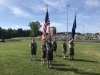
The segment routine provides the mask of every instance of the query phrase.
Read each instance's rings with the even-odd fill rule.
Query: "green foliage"
[[[39,34],[39,30],[41,26],[39,22],[37,21],[35,22],[31,22],[30,21],[29,26],[31,29],[30,36],[38,36]]]
[[[1,39],[3,35],[4,39],[7,39],[15,37],[29,37],[30,35],[30,30],[23,30],[22,28],[18,28],[17,30],[9,28],[7,29],[2,29],[0,26],[0,39]]]
[[[75,54],[74,58],[76,58],[72,61],[69,60],[68,57],[69,50],[67,50],[67,55],[66,53],[67,57],[66,60],[62,60],[62,56],[61,58],[62,52],[62,45],[61,47],[62,42],[58,41],[57,44],[58,45],[57,48],[57,55],[54,59],[52,63],[53,64],[53,68],[52,70],[48,70],[46,66],[47,65],[42,65],[41,67],[40,63],[41,65],[41,55],[42,55],[41,51],[41,47],[42,41],[36,41],[38,46],[37,53],[37,59],[39,60],[35,61],[37,60],[30,61],[30,52],[29,45],[31,41],[32,40],[23,40],[19,42],[12,42],[0,43],[0,74],[3,75],[100,75],[100,43],[96,43],[82,42],[75,42]]]

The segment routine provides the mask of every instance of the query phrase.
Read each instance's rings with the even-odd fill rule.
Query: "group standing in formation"
[[[56,56],[57,44],[56,40],[53,40],[51,43],[51,39],[46,39],[48,40],[43,40],[43,42],[41,46],[42,57],[41,60],[41,65],[45,64],[46,63],[47,64],[47,68],[50,69],[52,68],[52,64],[53,56]],[[30,48],[31,53],[30,60],[33,61],[33,55],[36,61],[37,59],[36,58],[37,44],[38,43],[36,43],[34,38],[32,38],[32,41],[29,46]],[[72,60],[73,60],[74,52],[74,43],[73,38],[70,38],[69,43],[69,59]],[[66,54],[67,48],[66,40],[63,40],[62,45],[62,59],[65,59],[66,58]],[[48,62],[45,62],[46,61]]]

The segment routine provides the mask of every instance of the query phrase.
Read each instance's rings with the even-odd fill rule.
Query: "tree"
[[[18,37],[22,36],[20,37],[24,36],[22,28],[18,28],[17,30],[18,36]]]
[[[36,21],[37,22],[30,22],[28,26],[31,28],[30,35],[31,36],[38,36],[39,35],[39,31],[40,27],[41,27],[40,22]]]

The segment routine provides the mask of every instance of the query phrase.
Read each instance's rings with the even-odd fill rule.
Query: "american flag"
[[[51,24],[50,23],[48,12],[48,8],[46,14],[45,18],[45,22],[43,26],[42,27],[42,40],[46,39],[46,34],[47,26]]]

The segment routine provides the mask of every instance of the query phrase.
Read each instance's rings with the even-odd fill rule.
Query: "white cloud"
[[[99,25],[100,25],[100,23],[96,23]]]
[[[83,18],[91,18],[93,16],[82,15],[78,15],[78,17]]]
[[[2,0],[0,0],[0,4],[3,4],[5,2]]]
[[[100,6],[99,4],[100,4],[99,0],[86,0],[85,3],[87,6],[92,6],[90,7],[95,6]]]
[[[45,5],[44,5],[37,1],[35,1],[34,4],[32,2],[22,3],[23,5],[28,7],[36,12],[45,11],[46,11]]]
[[[41,0],[46,4],[52,6],[59,6],[59,5],[58,1],[54,1],[46,0]]]
[[[78,10],[78,8],[73,7],[75,8],[70,7],[69,9],[72,11],[74,11],[74,12]]]
[[[2,29],[8,29],[9,28],[16,29],[20,28],[25,29],[30,29],[30,27],[29,26],[17,25],[10,25],[10,27],[8,26],[2,26]]]
[[[8,7],[10,6],[13,0],[8,0],[10,1],[6,0],[0,0],[0,4],[5,6]]]
[[[12,9],[11,10],[11,12],[17,16],[28,17],[30,17],[33,16],[29,13],[20,9],[20,8],[13,6],[8,8]]]
[[[3,4],[2,9],[3,7],[4,6],[8,9],[10,9],[12,11],[10,12],[17,16],[20,17],[18,16],[23,17],[31,17],[33,16],[29,13],[16,6],[14,6],[11,2],[10,4],[11,0],[8,2],[5,0],[0,0],[0,4],[2,4],[2,6]],[[2,11],[3,10],[4,10],[3,8]]]
[[[61,11],[65,10],[66,6],[66,4],[67,0],[42,0],[44,3],[51,7],[53,8],[51,9],[55,8],[53,9],[59,9]]]
[[[62,27],[64,25],[61,23],[55,22],[51,22],[50,25],[56,27]]]

